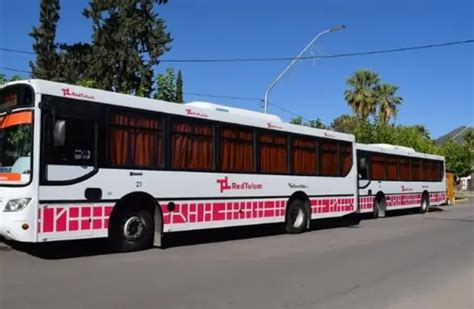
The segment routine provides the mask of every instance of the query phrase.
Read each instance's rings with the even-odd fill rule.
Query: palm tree
[[[377,103],[379,111],[379,118],[384,124],[388,124],[390,118],[397,116],[398,112],[398,105],[402,104],[403,98],[396,95],[398,88],[397,86],[386,83],[376,86],[375,90],[377,99]]]
[[[345,91],[345,99],[348,104],[353,110],[360,120],[366,121],[370,114],[374,114],[376,110],[377,98],[375,90],[380,81],[378,74],[366,69],[362,69],[355,72],[346,82],[351,88]]]

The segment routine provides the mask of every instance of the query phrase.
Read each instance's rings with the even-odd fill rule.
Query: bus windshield
[[[0,118],[0,184],[25,184],[30,181],[31,171],[32,134],[32,111],[23,111],[6,115]]]

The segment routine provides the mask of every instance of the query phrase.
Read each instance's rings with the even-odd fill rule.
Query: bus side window
[[[94,165],[95,145],[95,126],[94,121],[88,120],[68,118],[58,118],[57,124],[60,120],[64,125],[64,135],[62,143],[58,143],[53,136],[51,139],[46,155],[47,164],[72,165],[76,165],[87,166]],[[49,134],[53,135],[53,131]]]
[[[366,179],[370,178],[367,176],[369,175],[368,170],[368,158],[365,156],[360,156],[358,160],[358,171],[359,179]]]

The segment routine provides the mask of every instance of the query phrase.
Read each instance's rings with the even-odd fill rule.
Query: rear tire
[[[373,218],[382,218],[386,216],[386,202],[384,197],[382,196],[375,198],[373,213]]]
[[[285,227],[287,232],[291,234],[296,234],[305,231],[308,223],[308,215],[305,203],[299,199],[295,199],[291,201],[287,208],[286,215]]]
[[[152,215],[149,211],[142,209],[135,210],[128,207],[122,207],[114,216],[110,232],[110,243],[113,251],[126,252],[143,250],[152,247],[154,234],[153,219]]]
[[[429,199],[428,194],[424,193],[422,197],[422,199],[420,207],[418,210],[418,213],[426,213],[428,211],[429,207]]]

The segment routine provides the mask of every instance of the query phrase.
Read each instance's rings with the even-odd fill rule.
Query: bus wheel
[[[426,193],[424,193],[422,197],[421,205],[418,212],[421,213],[426,213],[428,211],[429,205],[429,201],[428,194]]]
[[[377,197],[374,201],[373,208],[372,217],[373,219],[377,219],[379,216],[379,203],[380,203],[378,198]]]
[[[385,198],[383,197],[377,197],[375,200],[373,210],[373,218],[385,217],[386,213],[386,207]]]
[[[286,231],[291,234],[295,234],[303,232],[306,228],[308,221],[308,215],[305,204],[302,200],[294,199],[288,206],[286,214],[286,219],[285,223]]]
[[[117,251],[121,252],[125,252],[143,250],[151,247],[153,243],[153,237],[154,233],[152,216],[150,212],[146,210],[134,210],[127,207],[124,207],[117,212],[111,227],[110,239],[112,248]]]

